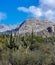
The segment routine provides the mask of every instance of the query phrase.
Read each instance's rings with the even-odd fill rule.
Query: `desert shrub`
[[[44,37],[34,35],[33,31],[31,34],[22,36],[21,35],[15,36],[17,35],[12,36],[12,34],[10,35],[0,35],[0,65],[55,65],[55,46],[54,41],[55,43],[55,37],[50,37],[42,38]],[[13,47],[11,49],[8,47]]]

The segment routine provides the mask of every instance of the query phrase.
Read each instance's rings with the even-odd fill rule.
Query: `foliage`
[[[36,36],[33,32],[30,34],[20,35],[16,35],[16,33],[13,37],[12,33],[9,35],[0,35],[0,65],[55,65],[55,37],[48,37],[44,38],[40,36]]]

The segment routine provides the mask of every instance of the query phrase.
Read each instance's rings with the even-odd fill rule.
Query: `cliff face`
[[[38,35],[41,36],[45,37],[48,36],[46,37],[55,36],[55,25],[51,25],[53,26],[50,26],[44,30],[40,32],[37,32]]]
[[[27,20],[20,26],[19,30],[19,34],[31,33],[32,31],[36,33],[38,35],[44,36],[42,35],[49,36],[51,33],[52,35],[55,31],[55,25],[54,27],[55,23],[51,22],[44,20],[46,21],[41,21],[33,19],[31,20]]]

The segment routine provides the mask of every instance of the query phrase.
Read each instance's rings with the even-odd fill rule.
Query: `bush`
[[[44,37],[34,35],[34,33],[31,34],[22,36],[23,35],[15,36],[17,35],[13,36],[11,35],[13,34],[9,35],[0,35],[0,65],[55,65],[55,46],[54,41],[55,43],[55,37],[50,37],[42,38]]]

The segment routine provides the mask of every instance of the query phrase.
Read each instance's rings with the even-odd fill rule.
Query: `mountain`
[[[0,24],[0,34],[10,34],[12,30],[14,32],[18,31],[19,25],[18,24],[10,25]]]
[[[36,35],[43,36],[52,36],[54,34],[55,36],[55,23],[52,22],[47,20],[40,21],[40,20],[33,19],[30,19],[26,20],[19,25],[19,24],[10,25],[0,24],[0,34],[10,34],[12,32],[10,31],[15,32],[18,34],[21,34],[32,33],[32,30]]]
[[[38,35],[42,35],[40,36],[46,35],[44,36],[49,36],[49,34],[53,32],[53,28],[55,27],[55,23],[47,20],[39,21],[41,20],[31,19],[29,20],[27,20],[22,23],[19,27],[19,29],[18,33],[20,34],[31,33],[32,31],[36,33]]]

